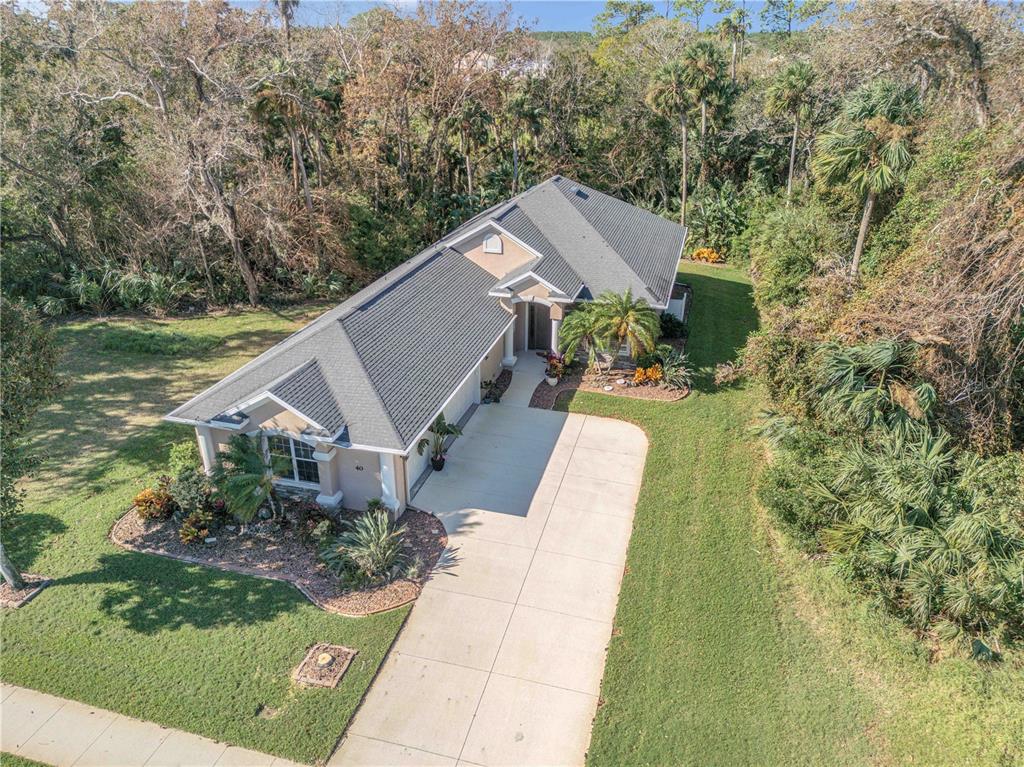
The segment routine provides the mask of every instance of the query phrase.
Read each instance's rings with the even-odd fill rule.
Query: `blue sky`
[[[511,5],[514,13],[522,17],[530,27],[538,31],[586,31],[592,29],[592,20],[604,7],[604,0],[512,0]],[[301,24],[322,25],[345,20],[372,7],[380,5],[415,7],[415,0],[402,0],[398,2],[378,2],[374,0],[351,0],[347,2],[336,0],[301,0],[297,12],[297,21]],[[746,4],[753,29],[758,30],[759,16],[763,2],[749,0]],[[713,24],[721,17],[711,12],[710,7],[702,20],[702,28]],[[234,0],[233,4],[244,7],[257,5],[257,0]],[[658,12],[664,13],[666,0],[652,0]]]

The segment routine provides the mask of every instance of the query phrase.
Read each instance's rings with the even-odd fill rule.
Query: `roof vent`
[[[575,187],[573,191],[574,191],[575,195],[583,199],[590,199],[586,192],[584,192],[580,187]]]

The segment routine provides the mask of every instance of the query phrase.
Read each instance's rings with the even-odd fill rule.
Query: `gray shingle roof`
[[[369,286],[169,414],[169,418],[205,422],[268,390],[329,430],[343,427],[344,442],[404,451],[510,322],[512,315],[488,294],[494,277],[453,250],[426,250]],[[314,402],[313,392],[327,400]]]
[[[529,264],[525,271],[531,271],[570,297],[574,297],[583,285],[583,280],[573,269],[519,205],[514,205],[494,219],[510,233],[544,257]]]
[[[331,390],[316,359],[312,359],[268,390],[271,394],[314,421],[330,434],[337,434],[345,425],[345,421]]]
[[[593,297],[606,290],[621,292],[628,288],[654,305],[667,303],[686,231],[655,215],[561,177],[557,176],[476,216],[436,243],[172,412],[168,417],[193,422],[232,422],[229,414],[241,404],[269,392],[317,423],[340,442],[405,451],[513,318],[489,292],[496,278],[449,246],[483,221],[493,220],[540,255],[518,271],[531,271],[570,297]]]
[[[640,278],[660,304],[667,303],[675,278],[675,272],[685,236],[683,228],[657,215],[562,177],[557,177],[551,182],[579,212],[587,222]]]
[[[470,373],[511,320],[511,315],[489,293],[494,277],[450,247],[437,253],[393,286],[348,314],[342,322],[377,393],[383,402],[402,440],[407,445],[434,416],[441,404]]]
[[[653,304],[662,304],[644,282],[590,224],[553,183],[548,182],[535,188],[518,203],[524,212],[547,237],[563,258],[581,278],[586,288],[595,296],[607,290],[621,293],[628,288],[636,295]],[[632,207],[625,203],[619,203],[625,207]]]

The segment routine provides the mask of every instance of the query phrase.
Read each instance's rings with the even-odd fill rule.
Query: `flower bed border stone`
[[[35,598],[47,586],[51,584],[51,580],[43,576],[35,574],[23,573],[22,578],[25,584],[25,589],[15,590],[5,581],[0,582],[0,607],[7,609],[16,609],[23,606]]]
[[[542,381],[536,388],[531,398],[530,407],[551,410],[562,395],[579,390],[648,401],[676,402],[688,396],[692,389],[674,390],[662,385],[653,386],[643,385],[638,386],[620,385],[614,382],[619,379],[630,380],[633,372],[614,370],[609,374],[565,375],[554,387]],[[613,387],[610,392],[603,388],[608,385]]]

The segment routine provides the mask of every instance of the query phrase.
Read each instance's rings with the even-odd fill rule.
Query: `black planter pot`
[[[431,464],[434,471],[442,471],[444,467],[445,463],[445,459],[442,455],[442,457],[431,457]]]

